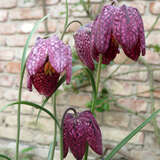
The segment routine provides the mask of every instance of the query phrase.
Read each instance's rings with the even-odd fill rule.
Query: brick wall
[[[126,108],[125,110],[114,105],[111,106],[109,112],[97,113],[97,118],[102,130],[103,139],[104,145],[110,144],[115,145],[132,131],[136,127],[143,121],[135,114],[146,116],[150,115],[151,111],[151,107],[150,92],[143,92],[149,89],[149,72],[133,72],[129,74],[121,74],[126,72],[130,72],[134,70],[146,70],[146,66],[140,63],[136,63],[129,60],[125,64],[121,65],[116,74],[117,74],[103,84],[106,87],[111,90],[114,95],[118,98],[118,104]],[[34,24],[37,20],[43,17],[42,4],[41,0],[28,0],[28,2],[24,0],[1,0],[0,3],[0,101],[1,107],[4,105],[17,100],[18,93],[20,66],[20,61],[26,39]],[[41,117],[37,126],[35,125],[36,117],[38,111],[22,105],[21,132],[22,148],[29,145],[34,145],[38,147],[33,152],[35,160],[46,159],[48,150],[48,144],[50,144],[53,138],[52,136],[54,129],[54,122],[45,114],[41,112]],[[160,149],[155,138],[153,125],[149,124],[130,141],[123,149],[136,160],[159,160],[160,154]],[[16,126],[16,114],[17,108],[13,106],[0,113],[0,142],[0,147],[3,152],[12,154],[15,148]],[[144,25],[146,34],[150,30],[152,25],[155,21],[158,14],[160,14],[160,0],[127,0],[125,1],[120,1],[120,4],[126,4],[138,8],[144,21]],[[81,89],[79,94],[63,91],[57,98],[57,107],[59,120],[61,118],[63,113],[67,106],[73,105],[80,110],[84,110],[86,103],[91,99],[91,89],[89,88]],[[47,6],[47,10],[51,15],[48,21],[48,29],[51,34],[56,33],[59,35],[63,31],[65,6],[65,0],[46,0]],[[158,68],[153,73],[154,87],[159,87],[160,83],[160,73],[158,70],[160,62],[160,55],[152,49],[147,48],[147,53],[144,59],[147,63],[151,64],[152,69]],[[79,0],[69,0],[69,20],[77,19],[81,21],[85,24],[89,21],[81,5],[76,5]],[[160,44],[160,19],[155,26],[153,31],[146,41],[148,45],[153,45]],[[23,99],[36,102],[41,104],[43,97],[39,95],[35,91],[29,92],[26,88],[26,80],[23,86]],[[103,72],[101,81],[116,69],[124,60],[124,54],[119,54],[115,60],[116,65],[108,65],[106,69]],[[68,34],[64,36],[64,41],[69,43],[73,46],[72,32],[79,28],[79,24],[73,24],[68,30]],[[160,87],[153,91],[155,102],[155,108],[160,109]],[[35,38],[39,35],[44,35],[44,24],[41,24],[31,41],[30,46],[34,44]],[[93,2],[92,7],[94,13],[96,13],[100,0],[90,0]],[[51,100],[46,107],[52,111]],[[156,118],[160,127],[160,116]],[[129,113],[128,113],[126,109],[128,109],[136,114]],[[72,159],[70,156],[68,159]]]

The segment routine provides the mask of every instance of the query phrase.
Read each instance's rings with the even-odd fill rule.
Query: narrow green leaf
[[[25,153],[31,151],[35,149],[35,147],[26,147],[28,148],[24,148],[21,152],[21,153]]]
[[[25,105],[33,107],[37,109],[40,109],[49,115],[56,123],[59,128],[61,128],[59,122],[58,121],[52,113],[48,110],[44,108],[39,105],[32,102],[26,101],[22,101],[20,102],[14,102],[6,105],[4,108],[6,108],[10,106],[12,106],[18,104],[25,104]]]
[[[8,160],[11,160],[11,158],[10,158],[5,155],[0,154],[0,157]]]
[[[111,159],[124,145],[134,136],[144,127],[154,118],[155,118],[160,111],[160,109],[156,111],[157,112],[152,113],[150,117],[148,118],[140,125],[134,130],[126,137],[113,149],[105,159],[106,160],[111,160]]]
[[[47,160],[52,160],[51,157],[52,152],[53,148],[53,143],[51,143],[50,146],[48,154],[48,156]]]

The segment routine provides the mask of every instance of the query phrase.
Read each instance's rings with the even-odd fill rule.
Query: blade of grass
[[[157,112],[152,113],[150,117],[148,118],[140,125],[134,130],[126,137],[113,149],[105,159],[106,160],[111,160],[111,159],[124,145],[133,137],[144,127],[154,118],[155,118],[160,111],[160,109],[156,111]]]
[[[0,157],[8,160],[12,160],[10,158],[5,155],[0,154]]]
[[[18,100],[21,101],[22,89],[23,79],[25,70],[26,58],[27,50],[29,46],[29,43],[33,34],[34,34],[40,23],[44,21],[49,15],[48,15],[44,17],[36,23],[27,39],[26,43],[25,44],[22,57],[21,64],[20,82],[20,84],[18,96]],[[17,129],[16,144],[16,160],[19,160],[19,149],[20,133],[20,116],[21,110],[20,106],[21,108],[20,104],[18,104],[17,117]]]

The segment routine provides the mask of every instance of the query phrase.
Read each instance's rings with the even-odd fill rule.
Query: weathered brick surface
[[[99,90],[105,87],[111,91],[117,100],[117,102],[122,108],[115,106],[114,103],[110,104],[110,112],[95,113],[99,125],[101,126],[104,143],[117,143],[121,140],[140,124],[142,123],[142,119],[132,113],[128,114],[127,110],[149,117],[151,110],[151,103],[149,89],[149,74],[146,72],[139,72],[146,69],[145,65],[138,63],[128,58],[121,49],[119,54],[115,57],[113,65],[107,65],[105,70],[102,70],[101,77],[102,75],[101,82],[117,68],[121,64],[120,68],[115,72],[113,77],[100,85]],[[20,62],[26,40],[36,21],[43,17],[42,5],[42,1],[32,0],[28,1],[20,0],[0,0],[0,78],[0,108],[7,104],[17,100],[18,96],[18,90],[20,78],[19,74],[20,70]],[[47,145],[53,141],[54,122],[47,113],[41,112],[41,116],[38,125],[35,125],[36,117],[39,110],[33,108],[25,105],[21,105],[21,111],[22,115],[21,122],[21,140],[28,143]],[[158,154],[159,156],[160,154],[158,145],[154,133],[153,125],[149,124],[135,136],[125,148],[130,151],[135,160],[140,160],[144,159],[149,160],[159,160]],[[80,89],[78,94],[66,91],[61,88],[62,93],[57,96],[57,112],[58,120],[61,120],[63,114],[68,107],[73,107],[80,112],[86,110],[86,103],[90,101],[92,97],[92,87],[88,86],[87,88]],[[46,0],[47,10],[51,15],[48,19],[48,28],[50,35],[55,34],[56,33],[60,37],[64,29],[65,17],[65,0]],[[157,17],[160,12],[160,1],[141,0],[142,1],[135,0],[129,1],[123,0],[119,3],[138,8],[142,16],[146,33],[150,30]],[[16,132],[16,121],[17,105],[8,108],[0,113],[0,139],[6,138],[15,142]],[[83,8],[79,3],[79,0],[68,0],[69,4],[69,22],[73,20],[80,20],[84,25],[91,21],[86,15]],[[42,104],[43,96],[39,95],[33,86],[33,92],[29,92],[26,87],[26,73],[24,77],[22,100],[32,101],[40,105]],[[159,52],[157,52],[153,49],[146,49],[146,55],[142,58],[148,63],[149,63],[152,69],[160,68],[160,59]],[[146,45],[160,45],[160,21],[159,19],[153,30],[146,41]],[[153,93],[156,99],[155,102],[155,110],[160,109],[160,90],[159,86],[160,82],[160,77],[159,70],[155,70],[153,73],[154,87],[158,87]],[[74,46],[73,33],[81,26],[77,23],[74,23],[68,28],[67,33],[64,37],[64,42]],[[44,23],[41,23],[32,38],[27,53],[27,55],[34,44],[37,36],[43,37],[45,30]],[[33,156],[35,160],[45,160],[48,153],[48,148],[39,148],[33,153],[37,155]],[[96,14],[98,10],[100,0],[91,0],[92,4],[93,13]],[[48,103],[45,107],[51,112],[53,112],[53,108],[50,99]],[[57,150],[55,159],[59,159],[58,151]],[[160,120],[160,115],[157,118],[159,128]],[[69,155],[68,159],[74,159]],[[110,4],[108,0],[105,4]]]
[[[103,114],[103,123],[106,125],[113,126],[117,127],[115,126],[123,127],[127,128],[130,120],[130,118],[128,114],[115,112],[106,112],[104,113]]]
[[[15,8],[17,9],[10,10],[9,15],[10,19],[14,20],[18,20],[33,19],[39,19],[43,17],[43,13],[41,8],[31,8],[33,9],[29,8]]]
[[[21,65],[21,63],[19,62],[9,62],[6,66],[6,71],[9,73],[20,73]]]
[[[16,7],[17,1],[18,0],[8,0],[6,1],[0,1],[0,8],[11,8]]]
[[[0,22],[3,22],[7,20],[8,16],[8,11],[4,10],[0,10]]]
[[[130,132],[131,131],[128,131],[120,129],[105,127],[103,127],[101,128],[102,134],[103,139],[105,139],[113,141],[120,141],[127,136]],[[142,145],[144,142],[144,136],[143,132],[138,132],[140,133],[136,134],[137,135],[128,142],[130,143]]]
[[[150,12],[153,14],[159,14],[160,12],[160,2],[158,1],[154,1],[156,2],[151,2],[150,5]]]

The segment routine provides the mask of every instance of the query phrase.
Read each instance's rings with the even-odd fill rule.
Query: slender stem
[[[19,103],[18,105],[17,116],[17,129],[16,144],[16,160],[19,160],[19,149],[20,135],[20,127],[21,121],[20,120],[21,116],[20,118],[21,114],[20,116],[21,112],[21,104]],[[23,78],[25,69],[25,65],[24,63],[24,67],[21,74],[20,83],[19,92],[18,96],[18,100],[20,103],[21,100],[22,90]]]
[[[87,142],[86,147],[86,149],[84,159],[85,160],[89,159],[88,158],[88,153],[89,147]]]
[[[99,86],[100,80],[101,69],[102,59],[102,54],[100,54],[99,57],[98,68],[96,76],[96,94],[94,94],[93,99],[91,110],[92,113],[94,114],[96,100],[97,98]],[[88,145],[87,143],[86,150],[84,160],[87,160],[88,158]]]
[[[149,83],[150,89],[153,89],[153,72],[149,64],[148,64],[141,58],[140,60],[146,67],[148,71],[149,75]],[[154,128],[155,136],[157,137],[157,141],[160,146],[160,128],[158,126],[157,121],[155,116],[152,120],[152,123]],[[155,103],[154,96],[152,91],[150,91],[150,95],[151,105],[151,114],[155,112],[155,106],[154,108]]]
[[[101,69],[102,59],[102,54],[100,54],[99,57],[98,69],[96,77],[96,91],[98,95],[99,84],[100,80]]]
[[[68,0],[66,0],[65,7],[66,5],[66,15],[64,28],[65,29],[68,23],[69,10],[68,7]]]
[[[43,16],[46,16],[47,15],[46,4],[46,0],[42,0],[42,4],[43,12]],[[45,33],[47,36],[49,32],[48,29],[48,20],[47,18],[44,22],[45,32]]]
[[[53,147],[51,153],[51,160],[53,160],[54,156],[55,148],[57,141],[57,125],[55,121],[54,123],[54,132],[53,143]],[[53,113],[55,117],[56,118],[57,118],[56,107],[56,92],[55,92],[52,98],[53,112]]]
[[[151,28],[148,33],[147,32],[146,39],[147,39],[153,30],[157,23],[160,17],[160,14],[159,14],[156,19],[152,26],[151,27]]]
[[[62,40],[69,26],[73,23],[79,23],[82,27],[82,23],[81,22],[77,20],[74,20],[72,21],[66,25],[62,34],[61,39]]]

